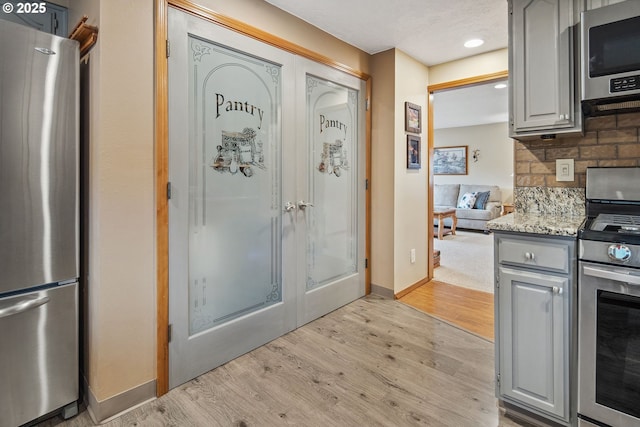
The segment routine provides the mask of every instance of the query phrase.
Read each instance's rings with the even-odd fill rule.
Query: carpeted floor
[[[494,256],[493,249],[493,235],[463,230],[457,230],[455,235],[446,235],[443,240],[434,239],[434,248],[441,251],[440,266],[434,270],[434,279],[443,282],[472,289],[493,293],[494,279],[493,260]]]

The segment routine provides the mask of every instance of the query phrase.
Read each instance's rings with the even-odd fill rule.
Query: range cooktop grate
[[[606,214],[599,214],[594,220],[591,225],[590,229],[596,231],[606,231],[607,227],[619,229],[621,231],[628,231],[633,232],[640,231],[640,216],[632,215]]]

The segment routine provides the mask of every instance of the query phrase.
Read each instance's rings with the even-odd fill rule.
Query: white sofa
[[[456,208],[457,228],[464,228],[488,231],[485,224],[490,220],[498,217],[501,211],[502,197],[501,191],[498,186],[488,185],[447,184],[434,184],[434,211]],[[490,193],[484,209],[467,209],[457,208],[460,200],[465,193],[484,192],[490,191]],[[449,217],[444,220],[444,225],[450,227],[452,222]],[[434,221],[434,225],[437,225],[437,221]]]

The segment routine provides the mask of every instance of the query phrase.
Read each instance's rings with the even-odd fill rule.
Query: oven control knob
[[[618,244],[614,244],[609,246],[608,251],[608,255],[610,259],[615,261],[624,262],[628,261],[631,257],[631,251],[626,245]]]

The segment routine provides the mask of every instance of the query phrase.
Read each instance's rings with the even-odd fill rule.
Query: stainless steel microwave
[[[640,0],[629,0],[623,2],[583,12],[581,16],[581,39],[582,99],[584,108],[586,103],[593,106],[615,103],[624,104],[628,107],[640,108]],[[617,105],[617,109],[623,109],[625,105]]]

